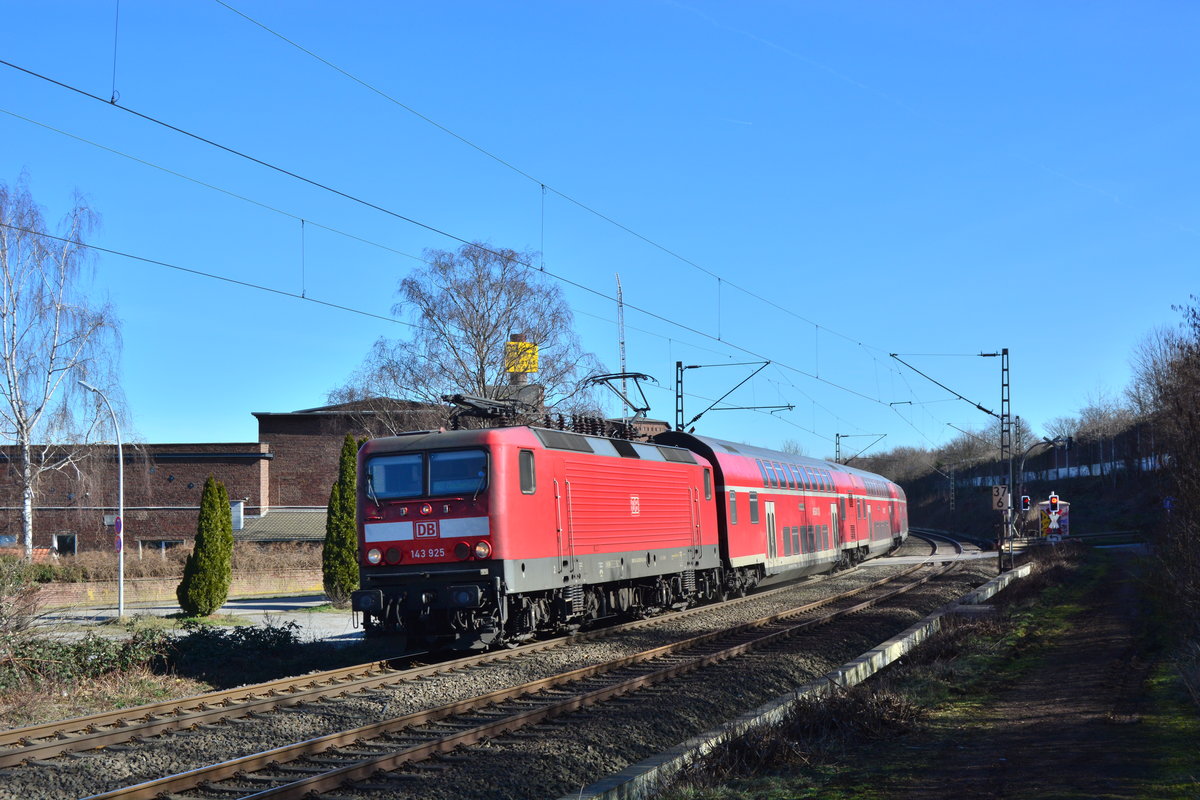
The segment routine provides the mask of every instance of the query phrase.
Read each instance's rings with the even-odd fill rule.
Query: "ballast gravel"
[[[436,769],[417,768],[370,780],[371,791],[347,787],[337,793],[346,798],[557,798],[657,753],[783,693],[855,657],[995,575],[991,562],[965,562],[960,568],[895,600],[884,609],[872,609],[791,639],[783,648],[735,659],[674,682],[473,747]],[[0,772],[0,800],[80,798],[480,695],[769,614],[896,573],[900,566],[880,566],[798,584],[787,592],[655,626],[619,636],[577,644],[408,683],[398,689],[316,703],[104,750],[61,757]]]

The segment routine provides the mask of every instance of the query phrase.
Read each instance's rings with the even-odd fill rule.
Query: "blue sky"
[[[737,406],[794,404],[791,412],[713,411],[697,424],[700,433],[773,447],[792,439],[811,456],[833,455],[835,434],[863,436],[842,444],[937,445],[990,419],[889,358],[892,352],[988,409],[1000,410],[1000,364],[974,354],[1010,349],[1013,411],[1035,427],[1126,387],[1131,349],[1153,328],[1178,322],[1171,308],[1196,291],[1199,54],[1193,43],[1200,7],[1191,3],[1045,2],[706,2],[330,3],[228,0],[228,5],[330,63],[322,63],[213,0],[168,3],[126,0],[115,2],[3,2],[5,61],[118,103],[99,102],[0,64],[0,178],[11,185],[27,169],[36,199],[57,219],[78,189],[103,218],[93,245],[388,317],[397,284],[425,248],[454,249],[454,237],[543,252],[547,269],[601,294],[562,285],[585,346],[617,371],[615,272],[624,287],[628,368],[657,376],[651,415],[672,418],[674,363],[774,362],[726,400]],[[359,365],[376,337],[405,335],[401,325],[111,255],[96,260],[94,291],[114,302],[123,324],[122,386],[135,435],[153,442],[255,441],[254,413],[315,407]],[[691,416],[743,379],[750,367],[688,371],[686,409]],[[140,119],[122,109],[138,111],[383,208],[381,213]]]

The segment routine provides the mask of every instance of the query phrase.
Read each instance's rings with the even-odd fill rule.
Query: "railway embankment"
[[[1200,796],[1200,709],[1188,692],[1171,649],[1169,609],[1158,608],[1144,590],[1141,561],[1134,551],[1076,549],[1042,561],[1033,580],[1016,585],[991,601],[997,612],[987,617],[958,619],[878,678],[827,703],[812,702],[768,733],[724,747],[702,762],[662,797],[668,800],[738,799],[764,796],[910,798],[1044,798],[1148,797],[1189,798]]]

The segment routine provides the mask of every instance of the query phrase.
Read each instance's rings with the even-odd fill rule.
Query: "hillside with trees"
[[[1072,532],[1138,531],[1151,546],[1154,575],[1146,583],[1160,591],[1182,634],[1191,637],[1193,651],[1200,655],[1200,300],[1193,295],[1188,304],[1174,307],[1183,319],[1176,326],[1153,330],[1132,350],[1132,381],[1120,397],[1096,397],[1076,415],[1052,420],[1040,437],[1020,423],[1014,429],[1012,450],[1023,463],[1013,466],[1018,479],[1014,495],[1029,494],[1036,502],[1053,491],[1071,503]],[[904,447],[854,460],[853,464],[885,475],[902,484],[909,498],[911,523],[992,538],[997,534],[1001,516],[990,507],[990,485],[1007,482],[1008,466],[999,460],[999,427],[976,433],[965,433],[938,450]],[[1044,439],[1054,440],[1041,447],[1029,448]]]

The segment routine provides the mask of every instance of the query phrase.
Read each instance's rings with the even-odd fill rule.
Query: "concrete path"
[[[299,635],[302,641],[360,641],[363,637],[361,628],[355,628],[352,612],[348,610],[328,610],[328,603],[323,594],[302,596],[271,598],[238,598],[227,601],[217,613],[242,617],[248,622],[260,625],[279,625],[292,621],[299,626]],[[110,606],[57,609],[43,614],[39,625],[52,633],[57,626],[65,634],[78,635],[94,625],[96,634],[126,636],[124,629],[105,624],[117,619],[117,607]],[[125,618],[140,616],[167,616],[180,613],[178,604],[150,604],[126,605]]]

